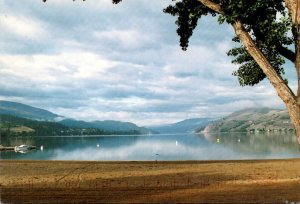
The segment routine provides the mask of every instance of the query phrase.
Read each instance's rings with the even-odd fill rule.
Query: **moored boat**
[[[14,148],[15,152],[25,152],[33,149],[37,149],[36,148],[35,146],[31,146],[23,144],[24,145],[15,146]]]

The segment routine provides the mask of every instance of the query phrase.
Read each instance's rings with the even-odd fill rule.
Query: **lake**
[[[65,137],[31,137],[1,138],[1,144],[4,146],[15,146],[23,144],[34,145],[38,149],[24,153],[10,151],[0,152],[0,159],[18,159],[25,160],[29,159],[36,160],[84,160],[105,161],[109,160],[120,161],[143,161],[166,160],[228,160],[251,159],[268,159],[291,158],[300,158],[300,154],[295,135],[286,133],[269,134],[231,133],[220,133],[216,134],[184,134],[162,135],[126,136],[95,136]]]

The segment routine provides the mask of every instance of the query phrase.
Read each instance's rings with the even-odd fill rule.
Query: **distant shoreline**
[[[267,203],[300,202],[300,196],[299,192],[300,186],[300,159],[271,159],[266,160],[240,160],[192,161],[86,161],[44,161],[22,160],[1,160],[0,166],[1,170],[0,182],[1,186],[1,201],[7,203],[20,203],[20,201],[28,203],[80,203],[84,202],[89,203],[147,203],[151,202],[160,203],[212,202],[237,203],[243,202],[254,203]]]

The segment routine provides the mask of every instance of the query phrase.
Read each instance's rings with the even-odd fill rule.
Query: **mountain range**
[[[46,110],[15,102],[5,101],[0,101],[0,130],[7,133],[8,130],[16,130],[16,132],[25,132],[26,134],[32,132],[42,132],[42,134],[50,133],[52,135],[67,134],[71,135],[78,134],[150,134],[161,133],[165,134],[180,133],[207,132],[234,132],[279,131],[294,131],[294,127],[290,120],[289,114],[286,110],[282,110],[266,108],[249,108],[235,112],[228,116],[217,120],[212,118],[198,118],[188,119],[175,123],[164,125],[140,127],[133,123],[127,122],[109,120],[88,122],[64,117]],[[49,131],[53,128],[53,131]]]
[[[27,105],[15,102],[5,101],[0,101],[0,114],[5,115],[11,115],[16,117],[28,119],[33,120],[29,123],[35,127],[38,125],[34,123],[34,120],[41,121],[55,122],[69,128],[92,129],[98,129],[108,134],[115,133],[129,133],[144,134],[167,133],[182,133],[193,132],[197,129],[203,127],[213,120],[209,118],[197,118],[184,120],[176,123],[158,126],[140,127],[133,123],[128,122],[116,121],[112,120],[96,121],[87,122],[87,121],[73,119],[62,116],[43,109],[37,108]],[[13,121],[18,121],[15,117]],[[29,124],[28,120],[26,124]],[[55,127],[52,124],[51,127]],[[23,126],[22,130],[25,130]],[[20,125],[19,123],[16,125]],[[4,118],[4,116],[1,117]]]
[[[89,132],[93,129],[97,129],[104,134],[148,134],[153,132],[145,128],[140,127],[133,123],[109,120],[88,122],[79,120],[71,119],[67,119],[67,118],[43,109],[38,108],[15,102],[5,101],[0,101],[0,112],[1,118],[0,122],[5,121],[19,127],[21,125],[20,121],[23,121],[23,123],[30,124],[30,126],[38,127],[42,125],[41,121],[42,122],[49,122],[47,123],[43,123],[44,126],[50,125],[52,127],[59,127],[52,124],[52,123],[56,123],[69,129],[70,135],[75,132],[70,129],[75,128],[78,132],[80,128],[82,133],[86,129],[90,129]],[[62,131],[61,127],[54,132],[48,131],[48,133],[52,135],[56,135],[58,131]],[[25,130],[28,126],[22,126],[21,130]],[[13,118],[7,116],[15,116]],[[20,120],[22,119],[28,119],[26,120]],[[20,129],[18,127],[18,132]]]

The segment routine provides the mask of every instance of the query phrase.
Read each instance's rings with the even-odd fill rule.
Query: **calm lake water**
[[[73,137],[23,137],[7,139],[1,137],[1,144],[4,146],[14,146],[24,144],[37,146],[38,149],[25,153],[11,151],[1,152],[0,159],[18,159],[49,160],[113,160],[117,161],[140,160],[150,161],[157,160],[220,160],[243,159],[300,158],[300,154],[295,135],[283,133],[281,134],[258,134],[236,133],[225,134],[187,134],[165,135],[129,136],[99,136],[91,137],[87,136]]]

